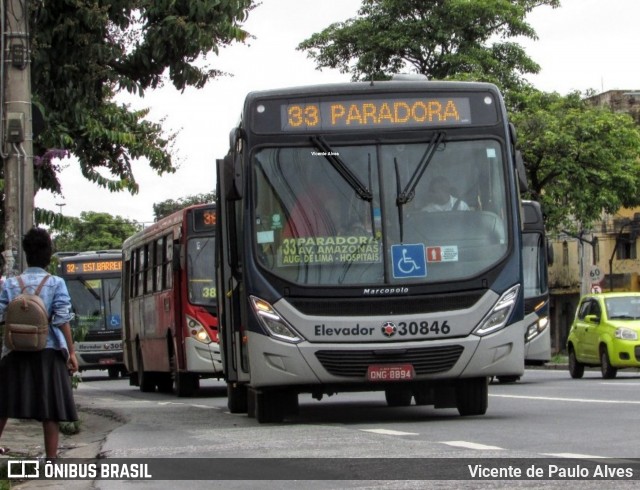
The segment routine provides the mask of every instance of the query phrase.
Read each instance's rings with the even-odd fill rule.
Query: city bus
[[[174,392],[179,396],[192,396],[197,393],[202,378],[220,377],[222,368],[218,337],[218,325],[214,262],[216,213],[214,204],[201,204],[187,207],[164,218],[125,240],[123,247],[123,343],[125,364],[130,373],[130,384],[145,392],[159,391],[167,393]]]
[[[106,251],[66,252],[57,254],[57,274],[65,280],[71,300],[74,317],[71,322],[75,344],[75,348],[80,371],[91,370],[107,370],[110,377],[115,378],[126,372],[123,362],[121,308],[121,284],[122,254],[120,250],[104,250]]]
[[[550,297],[548,279],[548,266],[552,264],[552,255],[546,238],[542,210],[540,204],[534,201],[523,201],[524,220],[523,241],[523,280],[525,307],[525,365],[541,365],[551,360],[550,307]]]
[[[231,130],[229,153],[217,162],[217,282],[220,313],[220,343],[230,411],[254,416],[258,422],[278,422],[298,412],[300,393],[320,400],[323,396],[352,391],[381,391],[389,406],[424,405],[456,409],[463,416],[485,414],[488,404],[488,380],[493,376],[520,376],[524,370],[524,303],[522,285],[520,189],[526,184],[521,156],[515,150],[516,136],[498,89],[489,83],[396,81],[337,84],[253,92],[246,96],[239,125]]]
[[[551,359],[550,308],[550,295],[548,281],[548,266],[552,264],[552,257],[551,248],[546,238],[542,210],[540,204],[534,201],[522,201],[523,217],[522,249],[523,255],[523,286],[525,317],[525,365],[537,366],[543,365]],[[498,381],[502,383],[516,382],[520,376],[499,376]]]

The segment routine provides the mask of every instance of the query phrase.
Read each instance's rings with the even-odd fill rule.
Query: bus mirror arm
[[[521,193],[527,191],[529,187],[526,175],[526,170],[523,159],[522,154],[520,150],[516,150],[515,155],[515,160],[516,172],[518,177],[520,190]]]

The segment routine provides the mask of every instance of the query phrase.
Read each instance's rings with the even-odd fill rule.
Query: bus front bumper
[[[518,323],[483,337],[472,335],[462,338],[400,342],[370,343],[316,343],[304,342],[297,344],[285,343],[257,333],[248,332],[249,365],[253,367],[249,383],[254,387],[340,385],[360,385],[362,389],[377,390],[375,381],[368,381],[367,372],[369,366],[382,364],[413,365],[415,373],[412,382],[476,377],[505,376],[521,376],[524,372],[524,345],[523,326]]]

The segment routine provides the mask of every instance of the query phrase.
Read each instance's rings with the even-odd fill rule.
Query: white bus
[[[259,422],[280,421],[297,411],[299,393],[311,393],[314,398],[355,390],[384,392],[388,405],[401,406],[413,403],[456,408],[461,415],[484,415],[488,404],[488,379],[492,376],[520,376],[524,369],[524,303],[522,283],[520,186],[524,185],[521,158],[516,158],[514,127],[509,123],[501,94],[492,84],[455,82],[393,81],[303,87],[250,93],[246,98],[239,125],[231,132],[230,151],[217,165],[218,226],[217,267],[221,350],[230,410],[255,416]]]

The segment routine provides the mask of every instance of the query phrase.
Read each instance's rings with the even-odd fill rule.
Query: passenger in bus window
[[[452,192],[452,187],[447,178],[443,176],[437,176],[429,184],[427,195],[427,204],[421,210],[430,212],[445,211],[467,211],[471,209],[465,201],[460,198],[455,197],[455,191]]]

